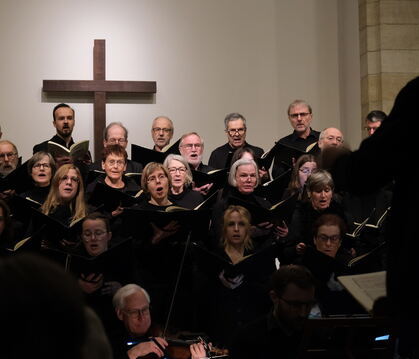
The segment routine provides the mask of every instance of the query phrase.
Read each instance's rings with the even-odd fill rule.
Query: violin
[[[175,338],[165,338],[169,345],[165,349],[152,337],[148,340],[154,341],[157,346],[165,353],[162,359],[190,359],[191,357],[190,345],[197,343],[202,343],[206,351],[206,357],[210,359],[211,358],[228,358],[228,349],[219,349],[214,347],[210,347],[203,339],[199,337],[196,339],[190,340],[186,340]],[[141,357],[141,359],[157,359],[158,357],[156,354],[152,353],[145,356]]]

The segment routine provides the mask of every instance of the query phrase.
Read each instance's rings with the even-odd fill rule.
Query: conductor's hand
[[[159,358],[164,356],[164,353],[154,341],[151,340],[147,342],[143,342],[136,345],[127,351],[127,354],[130,359],[137,359],[138,357],[142,357],[152,353],[156,354]],[[168,344],[165,339],[158,337],[153,338],[159,343],[161,347],[165,348],[169,345]]]
[[[225,277],[224,273],[224,269],[219,275],[219,278],[223,285],[228,288],[230,289],[234,289],[238,287],[243,283],[243,279],[244,277],[243,275],[239,275],[233,278]]]
[[[79,280],[78,278],[78,282],[81,288],[85,293],[90,294],[96,291],[102,287],[103,283],[103,274],[101,274],[97,275],[96,273],[92,273],[88,275],[81,274]]]

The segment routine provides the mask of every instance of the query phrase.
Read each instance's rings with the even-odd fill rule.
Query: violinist
[[[118,343],[112,343],[115,359],[124,358],[135,359],[153,353],[159,357],[163,357],[164,353],[162,349],[166,348],[168,344],[164,338],[152,336],[156,331],[152,323],[150,311],[150,297],[146,290],[135,284],[129,284],[120,288],[115,294],[113,298],[113,304],[118,318],[123,324],[125,328],[125,333],[121,335]]]
[[[152,322],[150,310],[150,297],[145,289],[135,284],[129,284],[120,288],[115,294],[113,298],[113,303],[118,319],[124,324],[125,332],[120,338],[119,342],[113,342],[115,336],[111,335],[114,359],[135,359],[145,357],[155,357],[150,355],[154,355],[160,358],[163,357],[168,358],[165,351],[169,344],[166,340],[158,335],[158,328]],[[202,359],[206,357],[206,351],[202,343],[195,343],[190,345],[187,353],[191,355],[191,359]]]

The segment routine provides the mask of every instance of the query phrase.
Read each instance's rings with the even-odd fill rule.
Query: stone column
[[[359,0],[359,8],[360,53],[361,69],[361,102],[363,119],[372,110],[377,109],[389,113],[393,105],[395,97],[401,88],[411,79],[419,75],[419,0]]]

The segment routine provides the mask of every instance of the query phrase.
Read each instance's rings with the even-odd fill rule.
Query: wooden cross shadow
[[[112,81],[106,80],[105,40],[95,40],[94,43],[93,55],[94,59],[93,68],[93,80],[43,80],[43,87],[42,102],[83,102],[88,103],[93,102],[94,106],[94,148],[95,158],[99,159],[102,148],[102,137],[103,131],[106,126],[106,103],[155,103],[154,95],[156,92],[156,82],[152,81]]]
[[[393,320],[387,317],[329,317],[331,318],[307,319],[304,329],[303,338],[300,344],[298,359],[362,359],[393,359],[395,350],[396,327]]]

